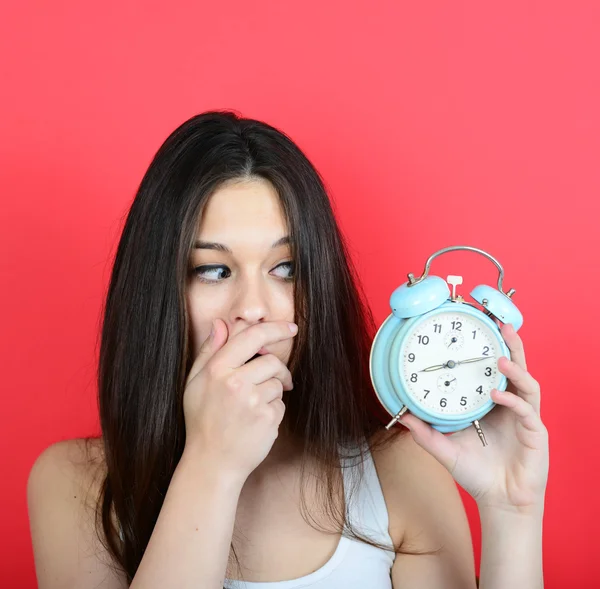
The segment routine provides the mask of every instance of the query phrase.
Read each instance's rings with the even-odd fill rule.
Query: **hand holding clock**
[[[479,506],[497,508],[523,513],[539,511],[543,501],[547,481],[549,460],[548,443],[548,433],[540,417],[540,385],[527,371],[523,341],[509,324],[502,326],[501,333],[511,353],[512,361],[503,356],[498,359],[498,368],[509,380],[507,390],[503,392],[492,389],[492,399],[498,406],[480,420],[489,444],[483,448],[474,428],[469,428],[447,435],[441,433],[411,413],[405,414],[399,421],[409,428],[415,441],[437,459],[452,475],[457,482],[476,500]]]

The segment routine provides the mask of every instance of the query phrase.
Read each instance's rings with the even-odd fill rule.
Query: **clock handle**
[[[506,293],[503,292],[502,287],[504,272],[502,265],[492,256],[483,250],[469,246],[452,246],[441,249],[430,256],[426,263],[423,274],[419,278],[415,279],[412,272],[407,275],[409,280],[408,287],[412,286],[419,283],[426,278],[429,272],[430,266],[434,258],[450,251],[459,250],[464,250],[476,252],[486,257],[493,262],[499,271],[498,286],[498,290],[510,298],[516,291],[513,289]]]

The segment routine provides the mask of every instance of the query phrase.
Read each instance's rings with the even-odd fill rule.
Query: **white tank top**
[[[380,589],[392,589],[391,570],[396,555],[393,551],[379,549],[352,538],[342,535],[334,553],[327,563],[310,574],[291,580],[268,582],[254,582],[226,579],[224,585],[226,589],[338,589],[363,589],[367,587],[376,587]],[[358,532],[369,538],[385,545],[391,545],[392,541],[388,531],[388,513],[372,456],[367,444],[364,444],[364,473],[361,483],[355,488],[354,484],[358,480],[360,455],[353,459],[350,453],[340,447],[340,458],[342,466],[344,491],[347,517]],[[122,532],[119,525],[119,535],[123,538]]]
[[[255,582],[225,579],[225,589],[364,589],[368,587],[376,587],[380,589],[392,589],[391,569],[396,556],[394,552],[377,548],[355,539],[342,535],[334,554],[322,567],[307,575],[290,580],[267,582]],[[357,481],[360,456],[353,459],[350,453],[340,448],[340,457],[343,468],[343,479],[347,516],[355,529],[364,536],[386,545],[393,545],[388,530],[388,514],[382,491],[371,453],[365,443],[364,475],[361,483],[352,494],[353,481]]]

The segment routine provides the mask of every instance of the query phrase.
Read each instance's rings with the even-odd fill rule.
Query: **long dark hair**
[[[98,372],[99,410],[106,470],[97,504],[97,528],[101,541],[132,582],[156,523],[169,483],[184,449],[185,434],[182,398],[186,376],[192,363],[185,293],[190,274],[190,255],[203,207],[212,193],[225,181],[260,177],[271,182],[279,195],[288,223],[295,271],[294,298],[299,333],[294,341],[289,364],[294,380],[294,394],[287,397],[283,426],[304,441],[304,454],[318,459],[324,468],[322,496],[338,532],[346,522],[345,514],[335,501],[339,466],[338,446],[359,447],[363,439],[373,448],[390,440],[382,425],[369,375],[368,357],[375,326],[343,238],[339,231],[324,183],[314,166],[287,135],[266,123],[242,117],[231,111],[207,111],[191,118],[176,128],[159,148],[143,178],[128,213],[116,253],[103,313]],[[353,531],[354,536],[373,545],[384,547]],[[116,521],[123,533],[121,542]]]

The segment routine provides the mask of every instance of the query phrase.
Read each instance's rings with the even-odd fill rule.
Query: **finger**
[[[503,356],[498,361],[498,369],[513,383],[516,388],[516,394],[521,397],[535,409],[536,413],[540,413],[541,397],[540,385],[528,372],[516,363]]]
[[[268,404],[268,407],[271,411],[273,417],[273,421],[279,426],[284,416],[286,408],[285,404],[280,399],[276,399]]]
[[[454,444],[451,439],[435,429],[412,414],[407,413],[398,421],[410,429],[412,436],[416,443],[427,451],[434,457],[451,473],[453,473],[457,459],[457,453]]]
[[[221,364],[227,368],[237,368],[243,365],[259,351],[263,346],[292,338],[296,335],[298,328],[296,324],[285,321],[270,321],[268,322],[255,324],[245,329],[236,335],[230,338],[227,347],[222,348],[219,352],[214,355],[214,362]]]
[[[291,373],[287,367],[278,357],[273,354],[266,354],[249,362],[237,369],[237,372],[242,378],[247,379],[254,384],[260,384],[274,377],[279,379],[286,390],[291,390],[293,386]]]
[[[504,324],[501,329],[501,333],[511,353],[511,359],[525,370],[527,370],[527,366],[526,362],[523,342],[521,338],[514,329],[513,324]]]
[[[527,430],[538,433],[542,433],[545,427],[542,422],[539,415],[533,406],[520,396],[506,391],[500,391],[493,389],[491,394],[493,402],[504,406],[511,410],[517,417],[522,426]]]
[[[228,329],[226,323],[217,317],[213,321],[211,333],[205,340],[201,346],[199,351],[193,363],[187,378],[186,383],[190,381],[203,369],[206,364],[228,340]]]
[[[275,378],[272,378],[256,386],[255,389],[257,392],[261,403],[267,404],[278,399],[282,399],[283,385],[279,379]]]

